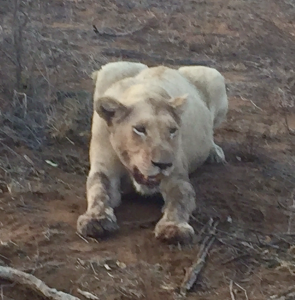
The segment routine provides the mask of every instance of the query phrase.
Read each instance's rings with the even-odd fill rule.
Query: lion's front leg
[[[114,207],[118,206],[120,202],[119,181],[118,179],[111,178],[106,172],[98,169],[94,171],[90,171],[87,181],[87,211],[77,219],[77,231],[84,236],[96,238],[102,237],[110,233],[114,232],[118,229],[117,220],[113,210]]]
[[[194,234],[194,230],[188,223],[190,217],[196,206],[195,201],[195,192],[188,178],[171,178],[164,181],[161,185],[161,192],[166,204],[163,209],[163,216],[156,226],[155,231],[156,238],[169,242],[175,243],[176,242],[187,243],[191,241]]]

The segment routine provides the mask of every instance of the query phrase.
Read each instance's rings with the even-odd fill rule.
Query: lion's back
[[[95,91],[94,98],[101,97],[113,84],[121,81],[127,78],[131,78],[136,76],[141,71],[148,68],[147,66],[141,63],[137,63],[125,61],[118,62],[112,62],[105,65],[101,67],[101,69],[92,73],[92,78],[95,84]]]
[[[157,66],[146,69],[142,70],[135,78],[143,83],[152,83],[156,86],[160,86],[161,88],[166,90],[170,97],[177,97],[185,95],[183,94],[197,95],[199,96],[197,90],[178,70],[163,66]]]

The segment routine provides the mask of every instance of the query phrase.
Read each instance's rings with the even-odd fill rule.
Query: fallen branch
[[[197,280],[199,275],[203,268],[205,264],[206,258],[210,249],[213,244],[215,240],[215,238],[216,228],[219,222],[220,221],[213,222],[212,218],[211,220],[210,218],[209,225],[209,230],[208,234],[203,241],[200,248],[197,258],[196,262],[187,270],[183,281],[181,285],[180,290],[181,295],[185,296],[188,290],[189,291],[190,290]]]
[[[55,289],[53,288],[49,288],[44,282],[32,275],[15,269],[10,267],[0,266],[0,279],[10,281],[24,286],[35,291],[36,292],[51,300],[80,300],[79,298]]]
[[[102,28],[97,28],[97,26],[96,25],[92,25],[94,31],[97,35],[109,37],[124,37],[138,32],[144,29],[150,25],[155,19],[154,17],[151,18],[146,20],[139,26],[128,31],[122,31],[120,32],[115,29],[106,27]]]
[[[119,37],[123,37],[126,36],[131,35],[141,30],[146,26],[144,25],[129,31],[123,32],[119,32],[111,28],[98,28],[94,25],[93,24],[93,29],[95,33],[101,36]]]

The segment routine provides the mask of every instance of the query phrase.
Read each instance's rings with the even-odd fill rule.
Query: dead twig
[[[250,102],[253,106],[261,111],[263,111],[263,109],[258,106],[250,99],[245,99],[244,97],[240,96],[240,98],[244,101],[250,101]]]
[[[11,281],[24,286],[44,296],[45,298],[53,300],[81,300],[76,297],[61,291],[57,291],[56,289],[48,287],[45,283],[36,277],[30,274],[8,267],[0,266],[0,279]]]
[[[291,212],[295,213],[295,208],[291,206],[292,207],[287,207],[287,206],[281,203],[282,202],[278,200],[277,202],[280,207],[285,210],[289,212]]]
[[[283,114],[285,125],[289,134],[291,135],[295,135],[295,130],[291,129],[289,123],[286,109],[285,108],[281,109],[283,110]]]
[[[84,291],[78,288],[77,291],[86,298],[92,300],[98,300],[100,299],[96,296],[90,293],[91,292]]]
[[[149,26],[154,19],[154,17],[151,17],[143,22],[141,22],[140,21],[141,25],[137,27],[127,31],[122,31],[120,32],[112,28],[106,27],[101,28],[97,28],[96,25],[92,25],[95,33],[101,36],[118,37],[122,37],[126,36],[131,35],[140,31],[144,29]]]
[[[248,295],[246,289],[245,289],[241,286],[235,282],[233,283],[244,292],[246,300],[250,299],[248,297]]]
[[[215,238],[216,228],[219,223],[219,221],[211,222],[214,220],[210,219],[209,225],[210,225],[209,231],[207,236],[204,239],[201,245],[197,258],[196,262],[187,270],[183,281],[181,285],[180,290],[181,295],[185,296],[188,290],[189,291],[195,283],[198,278],[199,275],[202,270],[205,263],[206,258],[211,247],[215,240]]]
[[[2,49],[0,47],[0,51],[12,62],[16,67],[17,65],[17,64],[13,58],[6,52]]]
[[[77,232],[76,231],[76,235],[81,238],[84,242],[89,243],[87,239],[86,239],[81,235]]]
[[[99,35],[102,36],[118,37],[122,37],[126,36],[131,35],[141,30],[146,26],[144,25],[129,31],[123,32],[119,32],[111,28],[98,28],[94,25],[92,25],[93,27],[94,32]]]
[[[0,257],[10,262],[12,261],[7,257],[1,254],[0,253]]]
[[[205,224],[199,232],[197,236],[197,239],[195,239],[199,242],[201,239],[203,234],[205,234],[208,229],[212,227],[213,221],[213,220],[211,217],[208,222],[208,223]]]
[[[230,294],[232,300],[235,300],[235,296],[233,290],[233,280],[230,280],[229,288]]]

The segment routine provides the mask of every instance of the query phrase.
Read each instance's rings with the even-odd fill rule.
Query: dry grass
[[[83,92],[65,93],[59,93],[56,102],[52,105],[47,117],[48,132],[51,137],[60,139],[69,138],[69,136],[75,140],[82,137],[90,137],[90,122],[92,110],[92,103],[90,94]]]
[[[3,18],[1,24],[2,33],[0,42],[2,54],[0,60],[2,66],[0,76],[2,84],[0,88],[1,106],[0,125],[1,129],[0,136],[2,142],[25,145],[33,149],[40,149],[49,138],[65,139],[70,131],[79,138],[84,132],[89,130],[91,111],[91,96],[84,91],[72,92],[78,90],[75,85],[77,77],[86,79],[93,69],[99,66],[99,62],[92,57],[86,56],[77,50],[75,44],[70,42],[73,34],[78,37],[84,33],[83,29],[77,31],[75,27],[65,28],[61,34],[61,38],[52,38],[49,33],[51,28],[46,26],[42,18],[51,9],[39,1],[34,2],[14,0],[10,2],[5,1],[6,14],[2,13]],[[69,90],[60,90],[60,82],[68,81]],[[65,12],[71,20],[70,5]]]
[[[26,1],[14,0],[1,2],[0,17],[0,65],[0,150],[2,155],[0,160],[1,178],[4,182],[11,183],[15,181],[21,186],[20,182],[25,181],[36,173],[32,164],[25,159],[18,149],[22,147],[28,148],[34,151],[42,151],[48,144],[57,143],[88,143],[92,110],[90,93],[79,88],[79,79],[87,79],[93,69],[97,68],[100,64],[95,51],[91,54],[87,55],[78,51],[76,44],[71,42],[72,37],[79,39],[87,32],[82,28],[72,26],[66,27],[57,37],[52,36],[52,31],[55,36],[55,29],[51,27],[52,23],[50,13],[51,7],[42,1]],[[67,2],[64,11],[68,24],[72,24],[73,18],[71,10],[74,3]],[[18,162],[17,166],[11,165],[10,160],[11,155]],[[68,90],[63,90],[64,82],[67,82]]]

